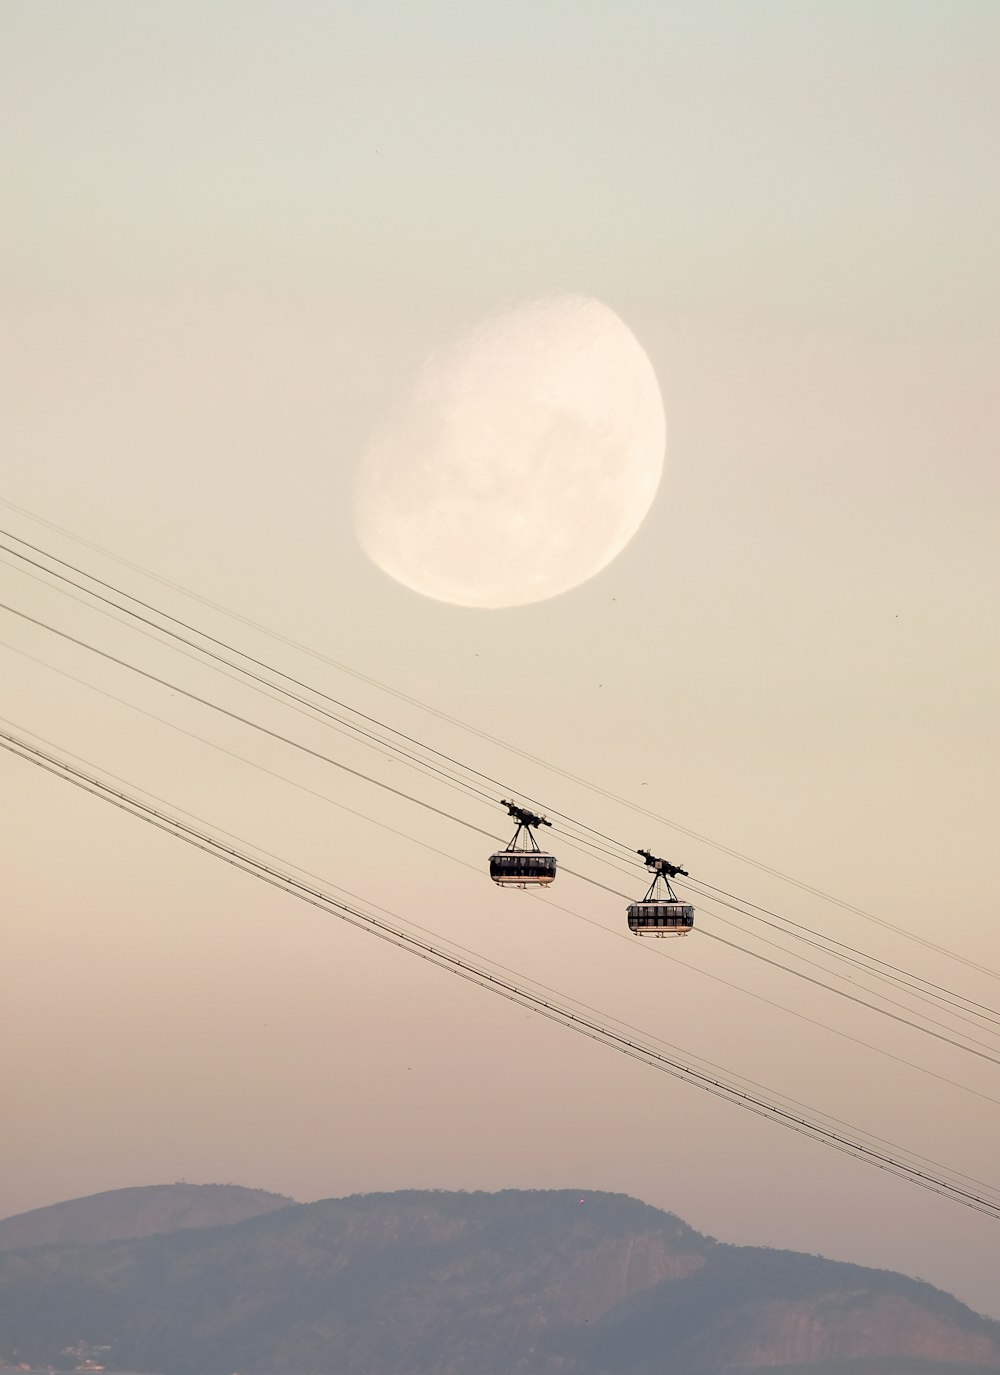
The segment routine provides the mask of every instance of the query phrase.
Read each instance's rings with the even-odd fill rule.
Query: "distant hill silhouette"
[[[177,1183],[169,1185],[131,1188],[105,1192],[48,1206],[0,1220],[0,1251],[54,1244],[95,1244],[106,1241],[141,1237],[188,1228],[213,1227],[242,1221],[293,1204],[293,1200],[280,1195],[233,1185],[200,1185]]]
[[[0,1253],[0,1359],[66,1369],[91,1361],[112,1369],[190,1375],[235,1371],[248,1375],[681,1375],[747,1375],[773,1369],[800,1375],[1000,1375],[1000,1324],[975,1315],[957,1300],[918,1280],[796,1253],[724,1246],[697,1233],[678,1218],[621,1195],[509,1191],[498,1193],[399,1192],[284,1206],[270,1194],[270,1209],[244,1221],[115,1241],[44,1246]],[[126,1204],[114,1193],[103,1196],[109,1217]],[[106,1227],[95,1199],[91,1203],[94,1230]]]

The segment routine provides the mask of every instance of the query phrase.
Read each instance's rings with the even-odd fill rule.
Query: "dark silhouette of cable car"
[[[499,886],[524,888],[530,886],[551,884],[556,876],[557,862],[555,856],[541,850],[534,836],[534,829],[540,826],[551,826],[550,821],[503,799],[503,804],[517,824],[515,834],[506,849],[489,856],[490,876]]]
[[[637,936],[676,937],[688,935],[694,926],[694,908],[680,901],[672,888],[669,879],[679,875],[687,876],[687,871],[653,855],[648,850],[638,850],[647,865],[654,873],[653,881],[643,899],[627,907],[628,928]]]

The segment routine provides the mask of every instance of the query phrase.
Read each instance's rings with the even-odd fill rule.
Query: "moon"
[[[572,589],[600,572],[624,549],[649,511],[662,475],[666,438],[663,402],[652,363],[621,317],[600,301],[577,294],[534,298],[497,313],[427,357],[404,397],[372,437],[360,465],[355,498],[355,528],[360,545],[378,567],[405,586],[428,597],[463,607],[496,609],[538,602]]]

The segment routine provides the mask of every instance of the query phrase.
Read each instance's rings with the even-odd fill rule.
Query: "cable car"
[[[644,858],[647,867],[654,871],[653,881],[643,900],[627,906],[628,927],[637,936],[676,937],[688,935],[694,926],[694,907],[681,902],[673,890],[669,880],[678,875],[687,876],[687,871],[653,855],[648,851],[639,849],[638,854]]]
[[[515,834],[506,849],[489,856],[490,877],[499,885],[524,889],[530,886],[551,884],[556,876],[557,862],[555,856],[541,850],[534,836],[534,829],[542,825],[551,826],[549,821],[503,799],[503,804],[517,824]]]

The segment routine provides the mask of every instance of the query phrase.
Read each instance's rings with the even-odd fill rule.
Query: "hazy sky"
[[[0,20],[3,162],[0,497],[557,766],[993,968],[998,968],[996,847],[1000,232],[1000,8],[992,3],[521,3],[8,3]],[[569,1036],[226,869],[5,755],[0,760],[4,866],[3,1214],[106,1188],[181,1179],[261,1185],[305,1199],[371,1189],[572,1186],[626,1190],[725,1240],[789,1246],[923,1275],[996,1317],[1000,1228]],[[564,874],[545,898],[498,892],[484,875],[485,839],[209,713],[2,612],[0,716],[145,789],[476,951],[779,1092],[995,1185],[1000,1132],[998,1069],[706,938],[646,945],[626,936],[621,901]],[[367,440],[428,352],[500,305],[556,290],[598,297],[625,319],[653,361],[668,411],[667,471],[651,515],[614,565],[570,594],[513,611],[463,611],[410,593],[367,562],[351,529],[351,484]],[[998,984],[252,631],[1,506],[0,523],[618,839],[667,854],[703,878],[995,1007]],[[495,812],[275,706],[3,564],[1,599],[507,836]],[[709,903],[700,926],[807,969],[722,920],[751,923]],[[343,804],[340,809],[169,728],[170,721]],[[976,1096],[788,1014],[800,1012],[986,1096]],[[601,882],[644,887],[590,861]],[[143,707],[146,717],[53,669]]]

